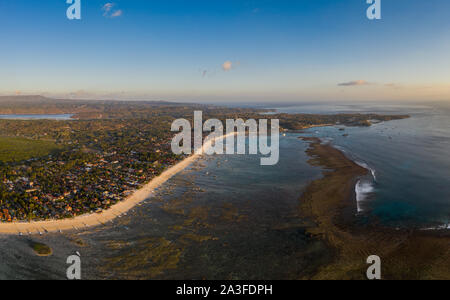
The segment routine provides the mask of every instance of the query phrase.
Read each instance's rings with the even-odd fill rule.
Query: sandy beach
[[[152,180],[142,188],[136,191],[124,200],[116,204],[107,210],[100,213],[95,213],[87,214],[68,219],[31,222],[22,222],[0,223],[0,234],[43,234],[49,232],[58,232],[70,230],[76,230],[101,225],[118,217],[127,212],[137,205],[150,197],[155,190],[175,175],[188,167],[204,153],[207,149],[211,147],[213,141],[207,141],[199,151],[166,170],[160,175]],[[225,135],[216,139],[217,140],[226,138],[229,135]]]

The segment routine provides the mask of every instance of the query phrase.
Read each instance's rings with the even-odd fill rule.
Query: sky
[[[349,101],[450,100],[450,0],[381,0],[381,20],[369,20],[366,14],[367,0],[226,0],[81,0],[81,20],[69,20],[65,14],[69,4],[64,0],[0,0],[0,95],[16,95],[39,94],[51,97],[90,99],[168,100],[177,101],[204,102]]]

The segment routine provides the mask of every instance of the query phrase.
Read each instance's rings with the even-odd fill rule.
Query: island
[[[174,134],[170,131],[172,121],[181,117],[192,121],[194,110],[202,110],[205,118],[230,119],[260,119],[262,114],[271,110],[244,108],[233,108],[207,105],[161,102],[94,101],[49,99],[41,96],[18,96],[16,97],[0,97],[0,113],[21,114],[73,114],[72,120],[49,120],[45,119],[25,120],[0,119],[0,221],[6,223],[40,221],[65,219],[95,213],[101,213],[131,196],[165,171],[186,159],[187,155],[176,155],[172,153],[170,144]],[[362,114],[315,115],[307,114],[274,114],[263,116],[269,119],[279,119],[282,130],[286,131],[318,126],[335,125],[344,126],[369,126],[372,119],[382,121],[405,118],[409,116]]]

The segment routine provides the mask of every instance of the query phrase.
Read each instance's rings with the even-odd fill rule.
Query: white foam
[[[367,163],[358,161],[354,159],[352,159],[356,164],[370,171],[373,178],[373,182],[366,181],[360,180],[357,183],[355,187],[356,198],[357,202],[357,209],[358,213],[362,212],[363,210],[361,206],[361,203],[366,200],[368,194],[374,193],[375,192],[375,188],[373,184],[377,182],[376,171],[376,170],[370,167]],[[343,147],[337,145],[333,145],[334,147],[344,153],[348,153],[347,152]]]
[[[372,168],[367,164],[363,162],[355,161],[355,163],[364,168],[370,171],[375,182],[377,181],[376,172],[376,170]]]
[[[322,138],[321,141],[321,145],[325,145],[331,143],[333,140],[333,138],[329,138],[329,137],[327,138]]]
[[[370,171],[375,182],[377,181],[376,172],[376,170],[370,167],[367,163],[358,161],[353,159],[355,163],[364,168]],[[332,146],[342,152],[347,154],[347,152],[345,148],[338,145],[334,145]],[[350,156],[351,158],[351,155]]]
[[[369,182],[362,182],[362,180],[359,180],[356,185],[355,188],[357,207],[358,213],[363,211],[361,207],[361,203],[366,200],[368,194],[373,193],[374,189],[373,185]]]
[[[446,224],[434,227],[423,228],[420,230],[427,230],[425,231],[434,230],[450,230],[450,223]]]
[[[344,149],[343,147],[336,145],[334,145],[334,149],[335,148],[344,153],[346,153],[345,147]]]

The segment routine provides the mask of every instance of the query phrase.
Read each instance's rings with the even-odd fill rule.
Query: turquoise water
[[[311,112],[318,113],[334,111],[341,112],[365,112],[405,114],[411,114],[411,119],[393,121],[376,124],[368,128],[348,128],[343,132],[334,127],[317,128],[308,130],[308,134],[331,141],[333,145],[346,152],[349,157],[372,170],[373,175],[363,179],[357,187],[359,198],[360,214],[366,217],[370,221],[392,226],[428,228],[429,227],[448,227],[450,215],[450,108],[448,104],[409,105],[405,104],[388,105],[372,104],[332,105],[315,105],[310,104],[303,106],[286,107],[279,109],[286,112]],[[346,132],[349,137],[343,137]]]
[[[19,120],[71,120],[73,115],[74,114],[40,114],[30,115],[10,114],[6,115],[4,114],[0,114],[0,119]]]

